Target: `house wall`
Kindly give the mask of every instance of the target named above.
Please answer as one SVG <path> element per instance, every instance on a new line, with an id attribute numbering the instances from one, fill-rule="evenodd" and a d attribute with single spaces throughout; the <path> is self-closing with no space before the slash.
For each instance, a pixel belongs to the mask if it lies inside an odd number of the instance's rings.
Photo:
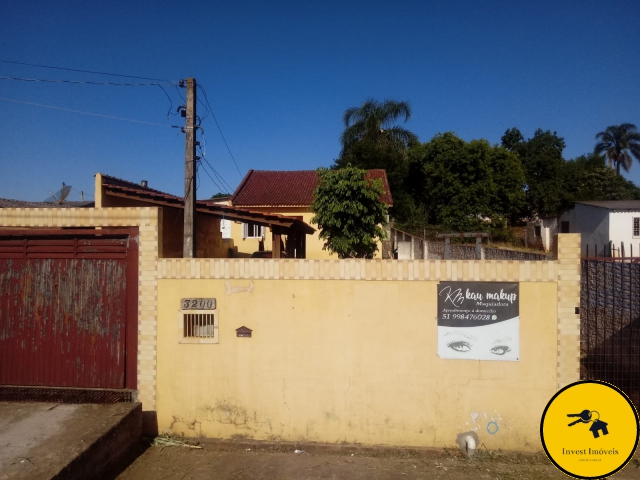
<path id="1" fill-rule="evenodd" d="M 198 257 L 211 258 L 229 258 L 229 248 L 233 247 L 233 239 L 222 240 L 220 233 L 220 220 L 216 217 L 202 213 L 196 213 L 196 253 Z M 163 210 L 162 243 L 161 257 L 166 258 L 183 258 L 184 210 L 172 207 L 164 206 L 159 208 Z M 152 203 L 130 198 L 124 198 L 102 193 L 100 200 L 100 207 L 107 208 L 150 207 Z"/>
<path id="2" fill-rule="evenodd" d="M 303 221 L 317 230 L 314 234 L 306 236 L 306 259 L 337 259 L 337 255 L 331 254 L 326 250 L 323 250 L 324 241 L 319 238 L 319 229 L 317 225 L 312 223 L 311 218 L 315 215 L 306 207 L 246 207 L 255 212 L 272 213 L 287 216 L 295 216 L 302 217 Z M 259 239 L 252 238 L 242 239 L 242 223 L 232 223 L 232 237 L 237 248 L 237 257 L 242 258 L 250 257 L 252 253 L 259 250 Z M 271 250 L 272 246 L 272 238 L 270 230 L 267 228 L 265 232 L 265 250 Z M 382 242 L 378 242 L 378 251 L 375 258 L 381 258 L 382 248 Z"/>
<path id="3" fill-rule="evenodd" d="M 614 244 L 616 248 L 620 248 L 621 243 L 624 243 L 625 252 L 625 256 L 631 256 L 631 245 L 633 245 L 633 252 L 634 256 L 640 256 L 640 236 L 633 236 L 633 218 L 640 218 L 640 210 L 637 211 L 623 212 L 617 212 L 611 211 L 609 214 L 609 238 Z"/>
<path id="4" fill-rule="evenodd" d="M 555 237 L 559 232 L 560 228 L 558 218 L 556 217 L 550 217 L 541 219 L 541 223 L 542 229 L 541 228 L 542 239 L 544 251 L 551 251 L 553 248 L 553 242 Z"/>
<path id="5" fill-rule="evenodd" d="M 474 429 L 487 448 L 539 450 L 539 419 L 547 401 L 557 389 L 579 379 L 579 318 L 574 312 L 579 303 L 579 235 L 562 235 L 555 262 L 443 261 L 185 260 L 159 260 L 158 374 L 157 399 L 159 430 L 188 435 L 221 438 L 427 446 L 452 445 L 457 434 Z M 520 281 L 520 362 L 441 360 L 436 354 L 436 286 L 442 280 Z M 180 344 L 180 297 L 216 297 L 219 317 L 219 344 Z M 253 338 L 236 338 L 234 330 L 242 325 L 253 329 Z M 491 421 L 498 423 L 499 432 L 491 436 L 486 429 Z"/>
<path id="6" fill-rule="evenodd" d="M 562 220 L 570 221 L 570 232 L 581 233 L 581 246 L 582 252 L 586 254 L 587 245 L 589 245 L 589 256 L 600 256 L 604 254 L 604 246 L 608 244 L 610 239 L 609 234 L 609 210 L 603 208 L 577 203 L 575 207 L 562 216 Z M 596 255 L 594 253 L 596 244 L 598 249 Z"/>

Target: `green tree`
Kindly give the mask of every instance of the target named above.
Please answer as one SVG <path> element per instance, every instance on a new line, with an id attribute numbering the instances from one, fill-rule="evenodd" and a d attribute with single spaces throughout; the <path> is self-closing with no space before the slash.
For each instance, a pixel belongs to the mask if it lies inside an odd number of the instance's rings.
<path id="1" fill-rule="evenodd" d="M 510 151 L 516 150 L 521 143 L 524 142 L 524 138 L 522 134 L 519 129 L 515 128 L 508 129 L 505 133 L 501 138 L 502 146 Z"/>
<path id="2" fill-rule="evenodd" d="M 382 169 L 386 171 L 394 203 L 391 212 L 395 218 L 404 219 L 413 206 L 412 200 L 407 193 L 404 185 L 408 170 L 407 153 L 408 146 L 418 141 L 416 135 L 400 126 L 396 125 L 399 121 L 407 122 L 411 116 L 411 109 L 409 103 L 391 100 L 379 101 L 368 99 L 361 106 L 347 109 L 343 114 L 344 130 L 340 138 L 342 149 L 339 158 L 335 160 L 333 168 L 343 168 L 348 165 L 364 169 Z"/>
<path id="3" fill-rule="evenodd" d="M 640 199 L 640 189 L 632 182 L 625 179 L 610 168 L 606 167 L 605 160 L 603 156 L 594 153 L 580 156 L 575 159 L 565 162 L 564 183 L 566 187 L 568 197 L 573 201 L 633 200 Z"/>
<path id="4" fill-rule="evenodd" d="M 359 107 L 351 107 L 344 112 L 343 119 L 345 129 L 340 138 L 342 146 L 342 152 L 341 156 L 348 152 L 353 145 L 363 142 L 387 150 L 404 152 L 409 143 L 418 139 L 412 132 L 394 124 L 402 117 L 405 123 L 411 118 L 411 109 L 408 102 L 402 101 L 387 100 L 380 102 L 373 99 L 368 99 Z"/>
<path id="5" fill-rule="evenodd" d="M 319 182 L 314 194 L 314 200 L 310 209 L 315 213 L 311 223 L 317 223 L 320 229 L 320 238 L 325 241 L 323 249 L 337 254 L 339 258 L 373 258 L 378 248 L 377 241 L 385 238 L 385 232 L 382 226 L 386 225 L 387 206 L 379 200 L 384 191 L 382 181 L 366 179 L 367 171 L 349 166 L 338 170 L 318 169 Z"/>
<path id="6" fill-rule="evenodd" d="M 526 202 L 520 214 L 522 218 L 531 217 L 536 215 L 541 216 L 555 215 L 566 208 L 568 202 L 565 190 L 563 172 L 564 160 L 562 155 L 565 145 L 564 139 L 554 132 L 537 129 L 531 139 L 524 140 L 517 127 L 506 131 L 502 139 L 502 145 L 509 150 L 519 155 L 525 174 L 526 188 Z"/>
<path id="7" fill-rule="evenodd" d="M 231 196 L 231 194 L 227 193 L 219 192 L 213 195 L 212 195 L 211 199 L 223 198 Z"/>
<path id="8" fill-rule="evenodd" d="M 435 135 L 431 141 L 420 146 L 412 147 L 409 155 L 412 160 L 408 180 L 408 186 L 419 206 L 426 209 L 429 222 L 455 231 L 467 231 L 486 229 L 485 218 L 496 222 L 502 217 L 511 218 L 520 210 L 524 202 L 524 175 L 518 156 L 501 147 L 493 147 L 485 140 L 464 141 L 451 132 Z"/>
<path id="9" fill-rule="evenodd" d="M 605 154 L 609 162 L 609 167 L 615 167 L 619 176 L 621 167 L 627 172 L 631 169 L 633 157 L 640 162 L 640 134 L 635 125 L 629 123 L 625 123 L 620 125 L 609 126 L 603 132 L 599 132 L 596 136 L 597 142 L 594 149 L 594 153 L 599 154 Z"/>

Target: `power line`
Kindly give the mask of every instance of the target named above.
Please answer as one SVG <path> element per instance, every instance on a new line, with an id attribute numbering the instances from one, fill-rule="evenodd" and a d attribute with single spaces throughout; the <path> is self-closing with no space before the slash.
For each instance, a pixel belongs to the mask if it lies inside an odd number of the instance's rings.
<path id="1" fill-rule="evenodd" d="M 222 183 L 223 183 L 227 192 L 232 193 L 235 189 L 232 188 L 226 181 L 218 171 L 210 164 L 206 158 L 205 157 L 205 161 L 211 170 L 214 174 L 220 181 Z"/>
<path id="2" fill-rule="evenodd" d="M 105 72 L 76 69 L 62 67 L 28 63 L 24 62 L 20 62 L 5 60 L 0 59 L 1 63 L 13 64 L 20 65 L 51 69 L 69 71 L 93 74 L 112 76 L 138 79 L 155 81 L 170 82 L 166 79 L 161 79 L 129 75 Z"/>
<path id="3" fill-rule="evenodd" d="M 105 82 L 82 81 L 76 80 L 47 79 L 24 78 L 16 77 L 8 77 L 0 76 L 0 80 L 9 80 L 29 82 L 63 83 L 76 84 L 104 85 L 111 86 L 158 86 L 162 85 L 171 86 L 174 84 L 172 83 L 127 83 Z"/>
<path id="4" fill-rule="evenodd" d="M 219 131 L 227 149 L 239 174 L 242 178 L 242 173 L 239 168 L 237 163 L 231 151 L 218 122 L 214 112 L 210 105 L 206 92 L 202 86 L 198 85 L 204 96 L 206 101 L 207 107 L 213 118 Z"/>
<path id="5" fill-rule="evenodd" d="M 220 186 L 213 178 L 206 169 L 207 168 L 202 168 L 204 169 L 199 169 L 204 171 L 214 184 L 219 190 L 221 192 L 225 189 Z M 203 166 L 202 162 L 201 165 L 202 166 Z M 202 160 L 201 158 L 200 160 Z"/>
<path id="6" fill-rule="evenodd" d="M 202 165 L 204 166 L 208 166 L 211 171 L 222 185 L 223 186 L 219 189 L 222 191 L 227 191 L 225 192 L 230 193 L 234 190 L 215 169 L 207 159 L 203 156 L 202 159 L 206 163 Z"/>
<path id="7" fill-rule="evenodd" d="M 206 158 L 206 150 L 207 143 L 206 138 L 202 130 L 201 138 L 205 146 L 198 145 L 203 158 L 211 170 L 224 186 L 226 191 L 230 192 L 235 191 L 224 178 L 216 170 Z"/>
<path id="8" fill-rule="evenodd" d="M 5 101 L 40 107 L 87 115 L 124 121 L 156 126 L 172 128 L 180 128 L 180 127 L 133 119 L 89 112 L 71 109 L 49 105 L 23 101 L 9 98 L 0 97 L 0 100 Z"/>

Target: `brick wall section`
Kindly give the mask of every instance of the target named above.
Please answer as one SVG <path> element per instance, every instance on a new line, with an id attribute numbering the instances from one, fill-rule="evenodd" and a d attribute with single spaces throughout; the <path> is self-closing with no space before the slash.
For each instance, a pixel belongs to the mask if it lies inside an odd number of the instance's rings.
<path id="1" fill-rule="evenodd" d="M 556 236 L 554 241 L 557 263 L 558 285 L 558 354 L 557 387 L 561 388 L 580 379 L 580 315 L 575 312 L 576 307 L 580 307 L 580 258 L 581 238 L 580 234 L 563 234 Z"/>
<path id="2" fill-rule="evenodd" d="M 143 410 L 155 410 L 156 390 L 156 339 L 157 307 L 157 270 L 158 262 L 159 224 L 161 228 L 161 211 L 157 208 L 140 208 L 68 209 L 45 208 L 41 209 L 0 209 L 0 227 L 139 227 L 138 333 L 138 399 L 143 405 Z"/>
<path id="3" fill-rule="evenodd" d="M 509 281 L 532 282 L 556 282 L 558 278 L 558 264 L 554 261 L 526 261 L 522 262 L 510 261 L 438 260 L 369 260 L 351 259 L 347 260 L 239 259 L 161 259 L 158 263 L 158 278 L 163 279 L 228 279 L 321 280 L 346 279 L 377 281 L 389 280 L 406 281 L 440 280 L 445 281 Z"/>

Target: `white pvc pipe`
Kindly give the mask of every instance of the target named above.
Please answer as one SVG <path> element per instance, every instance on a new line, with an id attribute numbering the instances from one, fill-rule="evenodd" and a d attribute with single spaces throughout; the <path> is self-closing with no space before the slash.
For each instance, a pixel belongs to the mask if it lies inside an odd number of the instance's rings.
<path id="1" fill-rule="evenodd" d="M 470 457 L 475 453 L 476 447 L 476 442 L 473 436 L 469 435 L 465 437 L 466 451 L 468 457 Z"/>

